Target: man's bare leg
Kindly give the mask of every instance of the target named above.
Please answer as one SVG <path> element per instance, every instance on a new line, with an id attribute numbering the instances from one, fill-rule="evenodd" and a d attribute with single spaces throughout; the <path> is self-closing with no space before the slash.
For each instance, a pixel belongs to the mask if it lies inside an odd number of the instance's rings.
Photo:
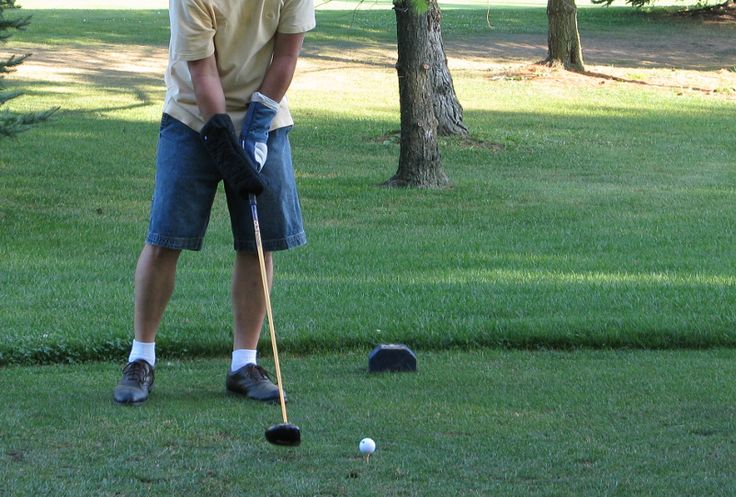
<path id="1" fill-rule="evenodd" d="M 262 285 L 259 260 L 257 254 L 245 252 L 238 252 L 236 256 L 232 285 L 232 301 L 234 320 L 233 350 L 244 349 L 256 349 L 266 314 L 266 307 Z M 264 256 L 270 292 L 273 272 L 272 257 L 270 252 L 265 252 Z"/>
<path id="2" fill-rule="evenodd" d="M 154 383 L 155 349 L 155 340 L 157 331 L 167 305 L 173 292 L 177 261 L 180 254 L 180 250 L 172 250 L 146 244 L 141 252 L 136 269 L 135 278 L 135 306 L 134 321 L 135 337 L 127 365 L 123 371 L 123 377 L 112 394 L 116 402 L 124 404 L 139 404 L 147 400 Z"/>
<path id="3" fill-rule="evenodd" d="M 226 384 L 227 390 L 257 400 L 275 402 L 279 396 L 278 389 L 268 377 L 266 372 L 256 363 L 256 350 L 266 313 L 266 307 L 259 262 L 257 254 L 237 252 L 232 287 L 232 299 L 234 320 L 233 351 L 232 361 Z M 271 286 L 273 269 L 271 253 L 264 254 L 269 291 Z"/>
<path id="4" fill-rule="evenodd" d="M 135 310 L 134 319 L 135 339 L 140 342 L 155 343 L 156 334 L 166 308 L 174 289 L 176 268 L 177 262 L 181 251 L 146 244 L 143 249 L 138 260 L 135 276 Z"/>

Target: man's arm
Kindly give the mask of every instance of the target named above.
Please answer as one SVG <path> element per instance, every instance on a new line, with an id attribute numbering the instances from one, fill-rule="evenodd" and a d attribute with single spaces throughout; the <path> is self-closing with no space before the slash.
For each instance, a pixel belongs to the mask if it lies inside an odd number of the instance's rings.
<path id="1" fill-rule="evenodd" d="M 283 98 L 290 85 L 295 72 L 298 57 L 301 50 L 305 34 L 303 33 L 291 34 L 277 33 L 274 44 L 273 58 L 260 87 L 258 91 L 276 102 L 280 102 Z"/>
<path id="2" fill-rule="evenodd" d="M 226 106 L 224 93 L 217 67 L 216 56 L 213 54 L 207 58 L 188 62 L 188 66 L 194 89 L 196 101 L 204 121 L 208 121 L 213 115 L 226 113 Z"/>
<path id="3" fill-rule="evenodd" d="M 264 182 L 258 175 L 256 165 L 249 163 L 242 149 L 238 143 L 231 118 L 226 112 L 226 106 L 224 93 L 218 71 L 215 54 L 206 58 L 188 62 L 189 69 L 199 110 L 206 122 L 200 133 L 203 139 L 206 148 L 226 182 L 243 198 L 251 194 L 259 195 L 266 186 Z"/>
<path id="4" fill-rule="evenodd" d="M 258 166 L 259 170 L 265 165 L 268 154 L 267 142 L 272 121 L 278 112 L 280 103 L 291 83 L 304 37 L 304 33 L 292 34 L 277 33 L 274 44 L 274 49 L 271 62 L 258 91 L 254 92 L 251 98 L 240 135 L 241 144 L 248 158 Z"/>
<path id="5" fill-rule="evenodd" d="M 298 58 L 304 39 L 304 33 L 292 34 L 277 33 L 274 46 L 273 58 L 259 90 L 263 94 L 277 102 L 282 100 L 292 81 Z M 216 55 L 214 54 L 206 58 L 194 61 L 189 61 L 188 65 L 195 93 L 195 97 L 202 116 L 205 121 L 214 115 L 226 112 L 225 97 L 217 68 Z"/>

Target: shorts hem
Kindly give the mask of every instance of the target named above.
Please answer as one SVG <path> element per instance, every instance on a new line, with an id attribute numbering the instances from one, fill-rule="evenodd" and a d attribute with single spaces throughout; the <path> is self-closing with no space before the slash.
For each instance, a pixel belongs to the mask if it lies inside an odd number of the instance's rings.
<path id="1" fill-rule="evenodd" d="M 146 242 L 147 244 L 175 250 L 184 250 L 201 251 L 203 244 L 203 238 L 188 238 L 168 237 L 149 233 L 146 238 Z"/>
<path id="2" fill-rule="evenodd" d="M 307 238 L 305 233 L 303 231 L 295 235 L 280 239 L 262 240 L 263 251 L 270 252 L 288 250 L 302 246 L 307 243 Z M 255 240 L 243 240 L 237 239 L 234 243 L 234 248 L 236 251 L 253 252 L 257 251 Z"/>

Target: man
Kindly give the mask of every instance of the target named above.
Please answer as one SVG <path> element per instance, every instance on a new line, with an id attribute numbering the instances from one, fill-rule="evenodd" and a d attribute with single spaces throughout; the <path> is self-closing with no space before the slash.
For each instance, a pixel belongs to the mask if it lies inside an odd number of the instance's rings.
<path id="1" fill-rule="evenodd" d="M 265 305 L 248 196 L 257 195 L 268 281 L 272 282 L 272 251 L 289 249 L 306 243 L 292 166 L 288 134 L 293 124 L 285 96 L 292 79 L 305 33 L 315 27 L 313 0 L 169 0 L 171 36 L 166 77 L 167 90 L 157 152 L 156 176 L 148 234 L 135 271 L 135 337 L 123 376 L 113 393 L 118 403 L 138 404 L 147 400 L 154 382 L 156 332 L 173 291 L 178 257 L 182 250 L 200 250 L 219 180 L 224 179 L 236 253 L 232 282 L 232 301 L 234 324 L 232 361 L 226 379 L 226 390 L 258 400 L 271 401 L 278 399 L 278 389 L 257 362 L 256 349 L 265 316 Z M 239 139 L 234 129 L 242 129 Z"/>

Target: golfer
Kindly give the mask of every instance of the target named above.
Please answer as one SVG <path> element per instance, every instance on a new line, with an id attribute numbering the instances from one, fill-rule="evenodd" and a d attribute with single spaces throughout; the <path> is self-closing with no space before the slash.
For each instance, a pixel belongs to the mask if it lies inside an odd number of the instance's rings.
<path id="1" fill-rule="evenodd" d="M 288 135 L 293 123 L 285 95 L 293 76 L 305 33 L 315 27 L 313 0 L 169 0 L 171 34 L 168 65 L 165 76 L 167 88 L 157 150 L 155 182 L 148 233 L 135 272 L 134 340 L 122 378 L 114 390 L 114 401 L 125 404 L 138 404 L 147 400 L 153 386 L 156 361 L 155 346 L 157 330 L 174 289 L 177 262 L 182 250 L 201 250 L 218 184 L 223 179 L 234 240 L 235 258 L 232 280 L 232 304 L 234 323 L 232 360 L 226 379 L 226 390 L 257 400 L 277 401 L 278 390 L 262 367 L 257 364 L 256 350 L 266 312 L 248 195 L 257 195 L 268 280 L 272 283 L 272 251 L 292 249 L 306 243 L 293 169 Z"/>

